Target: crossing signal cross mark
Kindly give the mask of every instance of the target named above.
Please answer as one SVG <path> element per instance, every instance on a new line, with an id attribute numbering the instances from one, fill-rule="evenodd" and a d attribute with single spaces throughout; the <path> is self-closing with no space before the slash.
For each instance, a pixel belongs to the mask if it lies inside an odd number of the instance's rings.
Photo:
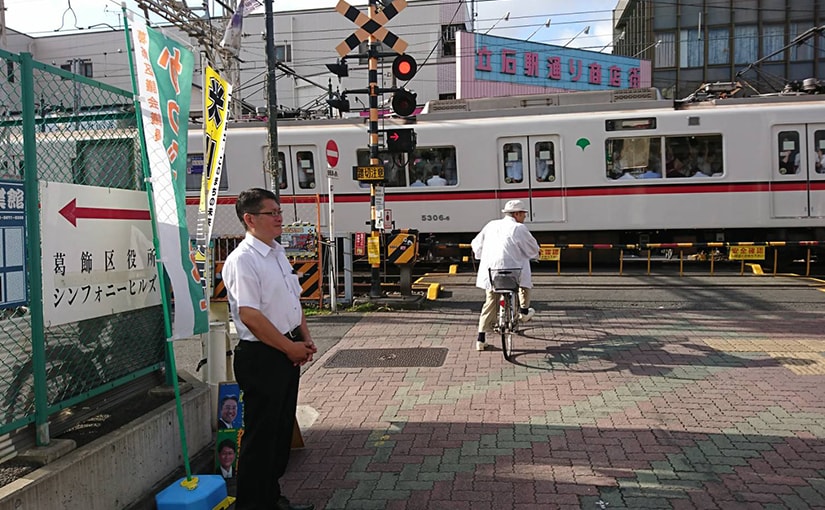
<path id="1" fill-rule="evenodd" d="M 395 0 L 378 13 L 371 19 L 360 11 L 343 0 L 339 0 L 336 6 L 336 10 L 359 27 L 356 31 L 337 46 L 336 50 L 340 57 L 344 57 L 362 42 L 367 40 L 371 35 L 398 53 L 403 54 L 408 46 L 406 42 L 388 30 L 383 26 L 407 6 L 407 0 Z"/>

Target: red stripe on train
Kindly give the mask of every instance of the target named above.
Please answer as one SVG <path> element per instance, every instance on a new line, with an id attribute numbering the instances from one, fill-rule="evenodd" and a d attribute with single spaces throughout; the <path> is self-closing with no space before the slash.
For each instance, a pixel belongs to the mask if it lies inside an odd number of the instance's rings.
<path id="1" fill-rule="evenodd" d="M 719 183 L 695 183 L 680 185 L 607 186 L 572 188 L 545 188 L 509 190 L 477 191 L 468 192 L 458 191 L 420 192 L 387 192 L 393 202 L 453 201 L 528 198 L 529 194 L 534 198 L 606 196 L 682 194 L 757 193 L 774 191 L 783 192 L 803 192 L 808 190 L 808 181 L 768 182 L 731 184 Z M 365 193 L 335 194 L 335 202 L 346 203 L 370 202 L 370 195 Z M 284 204 L 299 203 L 315 203 L 315 196 L 309 195 L 289 196 L 285 195 L 280 198 Z M 234 205 L 237 196 L 222 196 L 218 198 L 218 205 Z M 825 181 L 810 181 L 810 189 L 816 191 L 825 191 Z M 198 205 L 200 197 L 187 197 L 186 205 Z M 321 202 L 328 202 L 328 195 L 319 195 Z"/>

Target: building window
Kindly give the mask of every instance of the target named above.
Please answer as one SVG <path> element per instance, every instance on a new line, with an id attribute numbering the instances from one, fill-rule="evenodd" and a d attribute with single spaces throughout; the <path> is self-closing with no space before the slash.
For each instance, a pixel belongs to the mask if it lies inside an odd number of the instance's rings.
<path id="1" fill-rule="evenodd" d="M 784 53 L 780 51 L 785 44 L 784 39 L 784 26 L 780 25 L 765 25 L 763 28 L 762 42 L 763 52 L 763 56 L 768 56 L 778 51 L 780 52 L 766 60 L 770 61 L 782 61 L 784 58 Z"/>
<path id="2" fill-rule="evenodd" d="M 84 76 L 88 78 L 93 78 L 93 69 L 92 62 L 88 61 L 82 61 L 78 60 L 68 62 L 60 66 L 62 70 L 75 73 L 79 75 Z"/>
<path id="3" fill-rule="evenodd" d="M 793 45 L 790 49 L 790 61 L 798 61 L 813 60 L 814 35 L 799 44 Z M 790 32 L 789 36 L 791 41 L 795 39 L 810 28 L 810 24 L 794 22 L 790 24 Z"/>
<path id="4" fill-rule="evenodd" d="M 730 62 L 729 43 L 729 30 L 726 28 L 713 28 L 708 31 L 708 65 L 728 64 Z"/>
<path id="5" fill-rule="evenodd" d="M 275 45 L 275 56 L 277 61 L 282 62 L 291 62 L 291 46 L 292 45 L 288 44 Z"/>
<path id="6" fill-rule="evenodd" d="M 735 58 L 734 63 L 738 64 L 755 62 L 758 58 L 758 38 L 757 27 L 754 25 L 749 25 L 745 26 L 736 26 L 734 30 L 734 56 Z"/>
<path id="7" fill-rule="evenodd" d="M 671 68 L 675 67 L 675 53 L 676 55 L 675 33 L 671 32 L 662 33 L 656 34 L 656 40 L 661 42 L 655 49 L 654 63 L 656 68 Z"/>
<path id="8" fill-rule="evenodd" d="M 700 39 L 698 30 L 694 29 L 688 30 L 681 30 L 680 37 L 680 67 L 684 68 L 691 67 L 700 67 L 704 65 L 704 45 L 702 40 Z"/>
<path id="9" fill-rule="evenodd" d="M 456 32 L 460 30 L 465 30 L 464 24 L 457 24 L 453 25 L 441 25 L 441 40 L 442 56 L 456 56 Z"/>

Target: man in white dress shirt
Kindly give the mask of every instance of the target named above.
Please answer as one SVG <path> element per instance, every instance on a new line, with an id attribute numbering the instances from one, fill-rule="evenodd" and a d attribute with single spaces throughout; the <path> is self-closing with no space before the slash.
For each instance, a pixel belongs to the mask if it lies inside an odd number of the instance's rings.
<path id="1" fill-rule="evenodd" d="M 476 286 L 486 291 L 486 297 L 479 319 L 476 349 L 481 351 L 486 349 L 486 331 L 492 331 L 498 305 L 497 295 L 492 290 L 488 269 L 504 269 L 521 268 L 519 287 L 520 321 L 527 322 L 534 316 L 535 310 L 529 307 L 532 284 L 530 265 L 530 260 L 538 258 L 540 251 L 537 241 L 524 223 L 528 211 L 521 200 L 509 200 L 502 211 L 506 215 L 501 219 L 490 221 L 472 241 L 471 245 L 475 257 L 480 260 Z"/>
<path id="2" fill-rule="evenodd" d="M 291 504 L 281 493 L 279 480 L 285 472 L 290 453 L 299 385 L 300 366 L 309 361 L 317 350 L 309 332 L 300 302 L 301 287 L 282 246 L 276 240 L 282 234 L 282 212 L 274 194 L 268 190 L 255 188 L 241 192 L 236 203 L 236 212 L 246 231 L 245 239 L 228 256 L 222 271 L 232 316 L 239 340 L 234 357 L 234 371 L 244 400 L 245 428 L 238 459 L 236 510 L 312 510 L 315 506 Z"/>

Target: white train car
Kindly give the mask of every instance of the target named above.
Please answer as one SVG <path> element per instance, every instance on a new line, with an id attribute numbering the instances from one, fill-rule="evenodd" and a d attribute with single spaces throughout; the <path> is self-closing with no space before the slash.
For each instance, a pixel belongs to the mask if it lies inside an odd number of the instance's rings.
<path id="1" fill-rule="evenodd" d="M 489 220 L 498 217 L 505 201 L 520 198 L 529 208 L 527 223 L 541 243 L 606 243 L 793 240 L 825 240 L 825 99 L 811 95 L 719 99 L 680 105 L 656 98 L 655 89 L 434 102 L 413 121 L 382 119 L 379 128 L 410 127 L 417 133 L 417 149 L 411 156 L 380 155 L 386 166 L 385 208 L 390 210 L 395 228 L 414 228 L 431 240 L 466 243 Z M 368 123 L 361 119 L 316 121 L 281 121 L 278 130 L 280 158 L 284 176 L 280 192 L 290 220 L 316 221 L 316 214 L 302 214 L 297 204 L 320 195 L 322 230 L 327 233 L 328 180 L 325 147 L 330 139 L 339 146 L 338 179 L 334 181 L 334 224 L 338 235 L 370 230 L 370 187 L 352 179 L 352 166 L 368 164 Z M 243 233 L 232 208 L 238 192 L 250 187 L 271 187 L 266 169 L 267 135 L 264 123 L 237 123 L 228 130 L 220 204 L 213 238 Z M 203 145 L 196 128 L 190 129 L 190 228 L 194 231 L 200 179 L 197 149 Z"/>

